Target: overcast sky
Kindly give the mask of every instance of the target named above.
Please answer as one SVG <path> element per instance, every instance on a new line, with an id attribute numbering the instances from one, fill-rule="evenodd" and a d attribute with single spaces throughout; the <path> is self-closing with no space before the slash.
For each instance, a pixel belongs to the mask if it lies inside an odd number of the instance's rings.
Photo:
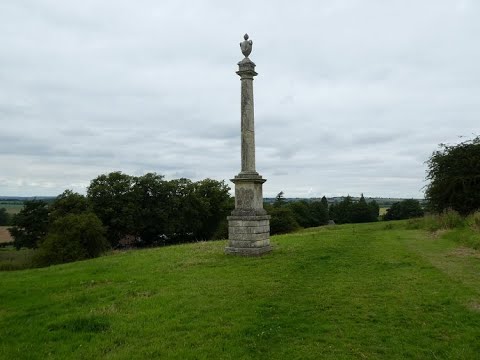
<path id="1" fill-rule="evenodd" d="M 399 197 L 422 197 L 427 159 L 440 143 L 457 143 L 462 135 L 471 138 L 480 132 L 480 2 L 463 0 L 391 0 L 243 1 L 1 0 L 0 9 L 0 195 L 57 195 L 67 188 L 84 193 L 91 179 L 114 170 L 137 176 L 151 171 L 165 175 L 167 179 L 182 177 L 198 180 L 208 177 L 228 181 L 240 171 L 240 84 L 237 63 L 243 58 L 238 45 L 246 31 L 254 42 L 251 57 L 259 74 L 254 81 L 257 170 L 266 180 L 263 196 L 270 197 L 283 190 L 287 197 L 308 197 L 341 195 Z"/>

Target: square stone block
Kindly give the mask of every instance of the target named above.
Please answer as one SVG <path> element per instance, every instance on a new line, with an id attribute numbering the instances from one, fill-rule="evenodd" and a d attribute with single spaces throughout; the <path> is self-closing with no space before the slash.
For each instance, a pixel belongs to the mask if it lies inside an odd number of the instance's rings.
<path id="1" fill-rule="evenodd" d="M 269 224 L 270 216 L 266 215 L 261 215 L 259 216 L 232 216 L 228 217 L 229 229 L 229 240 L 228 245 L 225 249 L 225 253 L 229 254 L 245 256 L 257 256 L 265 253 L 271 250 L 269 237 L 270 233 L 270 228 Z"/>

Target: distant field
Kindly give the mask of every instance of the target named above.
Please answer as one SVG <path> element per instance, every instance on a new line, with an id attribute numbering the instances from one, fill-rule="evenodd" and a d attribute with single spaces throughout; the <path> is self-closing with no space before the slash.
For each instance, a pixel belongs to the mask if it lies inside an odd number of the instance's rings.
<path id="1" fill-rule="evenodd" d="M 0 226 L 0 243 L 10 242 L 13 241 L 13 240 L 10 234 L 7 229 L 9 228 L 5 226 Z"/>
<path id="2" fill-rule="evenodd" d="M 16 214 L 21 211 L 24 205 L 20 203 L 1 202 L 0 203 L 0 208 L 5 208 L 9 214 Z"/>

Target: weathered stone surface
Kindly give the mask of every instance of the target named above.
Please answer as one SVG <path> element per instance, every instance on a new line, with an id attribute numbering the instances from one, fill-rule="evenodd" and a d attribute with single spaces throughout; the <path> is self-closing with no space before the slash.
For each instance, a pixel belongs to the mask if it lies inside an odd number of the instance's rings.
<path id="1" fill-rule="evenodd" d="M 251 42 L 246 34 L 245 40 L 241 45 L 242 51 L 246 57 L 238 63 L 239 69 L 237 73 L 241 78 L 241 171 L 232 181 L 235 185 L 235 208 L 227 219 L 229 223 L 229 243 L 225 250 L 227 254 L 247 256 L 255 256 L 260 255 L 271 250 L 269 239 L 270 226 L 269 225 L 270 217 L 263 208 L 263 194 L 262 186 L 265 181 L 255 170 L 255 148 L 254 115 L 253 80 L 256 75 L 255 65 L 248 57 L 251 51 Z"/>
<path id="2" fill-rule="evenodd" d="M 242 227 L 266 226 L 268 225 L 269 227 L 269 221 L 268 219 L 266 220 L 260 220 L 256 221 L 246 220 L 230 220 L 229 222 L 229 226 L 233 227 L 244 226 Z"/>
<path id="3" fill-rule="evenodd" d="M 245 233 L 233 234 L 229 233 L 229 240 L 242 241 L 247 241 L 254 242 L 260 240 L 268 240 L 269 238 L 269 232 L 265 232 L 263 233 L 249 234 Z"/>
<path id="4" fill-rule="evenodd" d="M 267 239 L 263 239 L 261 240 L 253 241 L 235 240 L 230 242 L 229 246 L 232 247 L 250 248 L 257 247 L 262 247 L 269 244 Z"/>
<path id="5" fill-rule="evenodd" d="M 270 229 L 269 225 L 255 226 L 247 226 L 249 227 L 243 226 L 230 226 L 229 224 L 229 234 L 252 234 L 265 233 L 269 233 Z"/>
<path id="6" fill-rule="evenodd" d="M 225 248 L 225 252 L 226 254 L 242 256 L 260 256 L 271 251 L 272 250 L 270 245 L 267 246 L 251 248 L 233 247 L 227 247 Z"/>
<path id="7" fill-rule="evenodd" d="M 230 221 L 251 221 L 253 222 L 265 220 L 270 220 L 272 216 L 268 215 L 254 216 L 238 216 L 230 215 L 232 216 L 227 216 L 227 220 Z M 251 226 L 256 226 L 254 225 L 248 225 Z M 267 224 L 262 224 L 265 225 Z"/>

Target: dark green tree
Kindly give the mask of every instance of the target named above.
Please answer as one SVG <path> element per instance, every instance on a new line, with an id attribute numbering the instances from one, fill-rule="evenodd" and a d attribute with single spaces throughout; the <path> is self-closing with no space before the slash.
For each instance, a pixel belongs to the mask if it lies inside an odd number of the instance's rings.
<path id="1" fill-rule="evenodd" d="M 328 201 L 325 195 L 321 198 L 321 202 L 322 204 L 325 208 L 327 213 L 327 218 L 328 216 L 327 223 L 329 218 L 330 220 L 329 210 L 329 206 Z"/>
<path id="2" fill-rule="evenodd" d="M 34 248 L 38 247 L 48 231 L 48 214 L 47 203 L 42 200 L 30 200 L 24 202 L 24 207 L 18 214 L 14 215 L 12 221 L 13 227 L 8 230 L 14 239 L 14 245 L 17 250 L 23 247 L 30 248 Z"/>
<path id="3" fill-rule="evenodd" d="M 84 195 L 74 192 L 71 190 L 66 190 L 61 194 L 50 204 L 49 209 L 50 215 L 49 219 L 51 223 L 60 218 L 70 214 L 78 214 L 83 213 L 89 211 L 90 207 L 87 199 Z"/>
<path id="4" fill-rule="evenodd" d="M 377 220 L 377 216 L 374 215 L 374 213 L 362 194 L 358 202 L 350 204 L 350 214 L 349 218 L 350 222 L 355 223 L 359 223 L 372 222 Z"/>
<path id="5" fill-rule="evenodd" d="M 286 202 L 283 191 L 282 191 L 278 193 L 275 199 L 274 205 L 275 207 L 279 207 L 283 206 Z"/>
<path id="6" fill-rule="evenodd" d="M 38 266 L 44 266 L 80 260 L 100 256 L 108 247 L 108 243 L 104 235 L 105 231 L 99 218 L 92 212 L 84 213 L 71 213 L 57 219 L 51 224 L 48 234 L 43 242 L 40 244 L 38 252 L 35 256 L 34 261 Z"/>
<path id="7" fill-rule="evenodd" d="M 313 202 L 309 203 L 311 217 L 312 219 L 312 226 L 319 226 L 328 224 L 329 217 L 328 212 L 328 203 L 326 207 L 322 201 L 311 201 Z"/>
<path id="8" fill-rule="evenodd" d="M 200 216 L 202 224 L 195 235 L 195 238 L 205 240 L 211 239 L 218 230 L 222 222 L 226 221 L 226 217 L 230 213 L 232 209 L 229 192 L 230 188 L 222 181 L 207 179 L 194 183 L 195 189 L 195 195 L 201 199 L 203 206 Z"/>
<path id="9" fill-rule="evenodd" d="M 270 234 L 278 234 L 291 232 L 298 229 L 300 227 L 295 218 L 295 215 L 290 207 L 278 207 L 269 205 L 265 207 L 269 215 L 271 215 L 270 224 Z"/>
<path id="10" fill-rule="evenodd" d="M 339 224 L 346 223 L 351 223 L 352 221 L 351 216 L 352 218 L 352 210 L 353 200 L 349 195 L 343 199 L 343 200 L 336 204 L 332 204 L 330 208 L 330 215 L 331 219 L 335 221 L 335 223 Z"/>
<path id="11" fill-rule="evenodd" d="M 172 231 L 169 221 L 173 214 L 171 214 L 171 193 L 169 183 L 163 179 L 163 176 L 155 173 L 148 173 L 144 175 L 134 178 L 134 183 L 132 189 L 132 207 L 135 209 L 133 217 L 134 227 L 132 233 L 141 240 L 142 245 L 148 245 L 160 242 L 164 243 L 164 235 Z"/>
<path id="12" fill-rule="evenodd" d="M 376 220 L 372 220 L 374 221 L 378 220 L 380 209 L 380 207 L 376 200 L 373 200 L 368 203 L 372 213 L 372 217 Z"/>
<path id="13" fill-rule="evenodd" d="M 311 227 L 316 225 L 312 216 L 311 209 L 307 201 L 302 201 L 294 201 L 289 203 L 288 206 L 292 211 L 294 215 L 296 222 L 302 227 L 306 228 Z"/>
<path id="14" fill-rule="evenodd" d="M 397 220 L 406 219 L 424 216 L 424 212 L 419 201 L 414 199 L 407 199 L 399 202 L 394 203 L 387 211 L 383 218 L 385 220 Z"/>
<path id="15" fill-rule="evenodd" d="M 0 226 L 6 226 L 10 224 L 10 217 L 6 209 L 4 208 L 0 208 Z"/>
<path id="16" fill-rule="evenodd" d="M 480 135 L 476 138 L 453 145 L 440 144 L 440 150 L 435 151 L 427 162 L 428 169 L 426 179 L 431 182 L 426 186 L 426 196 L 430 210 L 441 212 L 447 209 L 451 208 L 464 215 L 468 214 L 480 209 Z"/>
<path id="17" fill-rule="evenodd" d="M 87 197 L 91 205 L 94 212 L 106 227 L 107 231 L 106 236 L 111 246 L 115 247 L 124 236 L 134 233 L 134 221 L 136 209 L 132 189 L 135 179 L 134 177 L 118 172 L 112 172 L 112 173 L 101 175 L 92 180 L 87 190 Z"/>

